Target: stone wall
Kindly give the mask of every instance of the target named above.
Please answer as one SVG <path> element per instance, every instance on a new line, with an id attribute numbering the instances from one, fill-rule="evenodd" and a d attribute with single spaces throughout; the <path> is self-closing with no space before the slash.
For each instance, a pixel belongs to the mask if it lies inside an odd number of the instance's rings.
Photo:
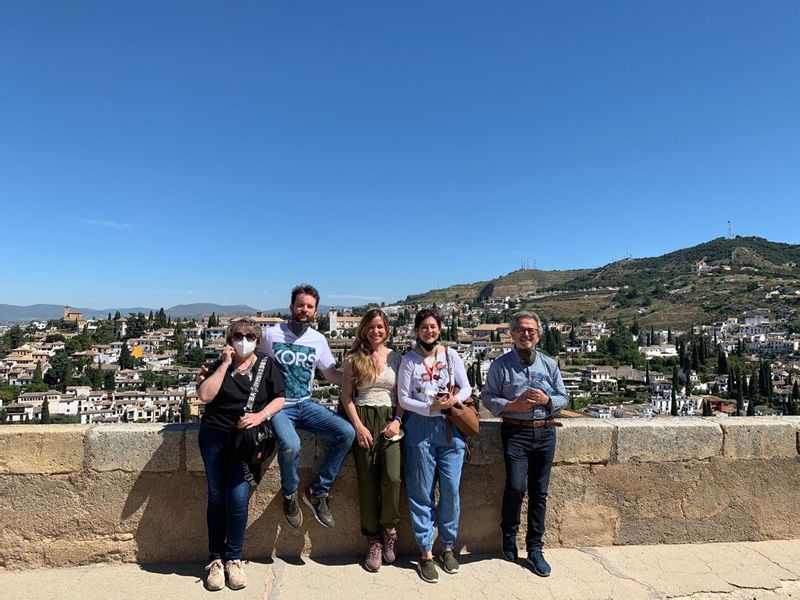
<path id="1" fill-rule="evenodd" d="M 799 418 L 684 418 L 651 420 L 567 420 L 561 427 L 550 491 L 546 545 L 551 546 L 582 546 L 760 540 L 800 537 L 800 516 L 795 496 L 800 489 Z M 126 425 L 0 426 L 0 569 L 74 565 L 105 561 L 168 562 L 206 558 L 205 477 L 197 446 L 197 425 Z M 338 526 L 324 530 L 305 510 L 305 523 L 299 531 L 289 527 L 283 519 L 277 462 L 272 462 L 252 499 L 246 543 L 246 557 L 283 556 L 358 556 L 366 545 L 359 532 L 354 468 L 349 457 L 333 491 L 332 507 Z M 472 459 L 463 472 L 459 550 L 496 552 L 499 542 L 499 506 L 505 477 L 497 423 L 485 423 L 481 436 L 473 443 Z M 325 449 L 325 443 L 304 435 L 301 468 L 302 485 L 308 482 Z M 407 516 L 401 524 L 401 551 L 415 552 Z"/>

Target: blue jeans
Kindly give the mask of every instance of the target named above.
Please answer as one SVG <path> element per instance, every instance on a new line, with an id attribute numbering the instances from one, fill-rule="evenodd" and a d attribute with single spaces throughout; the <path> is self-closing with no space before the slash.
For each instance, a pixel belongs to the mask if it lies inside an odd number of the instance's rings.
<path id="1" fill-rule="evenodd" d="M 528 552 L 542 549 L 545 526 L 545 519 L 547 498 L 551 468 L 556 446 L 556 429 L 551 427 L 531 428 L 504 423 L 501 428 L 501 434 L 506 472 L 506 481 L 501 510 L 502 517 L 501 528 L 503 533 L 516 536 L 520 523 L 521 505 L 527 490 L 529 496 L 526 541 L 526 548 Z"/>
<path id="2" fill-rule="evenodd" d="M 451 549 L 455 543 L 460 515 L 460 504 L 459 487 L 466 445 L 460 433 L 452 426 L 452 439 L 448 441 L 446 418 L 428 417 L 406 412 L 404 445 L 405 451 L 405 479 L 413 530 L 416 541 L 422 552 L 430 552 L 433 546 L 434 528 L 438 525 L 439 542 L 443 549 Z M 438 508 L 434 504 L 434 490 L 437 471 L 439 476 L 440 498 Z"/>
<path id="3" fill-rule="evenodd" d="M 304 430 L 327 439 L 330 445 L 319 472 L 310 489 L 313 495 L 328 494 L 355 439 L 355 430 L 348 421 L 310 399 L 295 403 L 288 404 L 273 417 L 271 421 L 278 444 L 278 457 L 283 494 L 289 496 L 298 490 L 299 482 L 298 470 L 301 446 L 296 429 Z"/>
<path id="4" fill-rule="evenodd" d="M 209 546 L 209 560 L 241 560 L 245 531 L 247 523 L 250 486 L 244 478 L 243 463 L 233 457 L 230 450 L 230 432 L 202 426 L 199 433 L 199 448 L 204 463 L 208 486 L 207 523 Z"/>

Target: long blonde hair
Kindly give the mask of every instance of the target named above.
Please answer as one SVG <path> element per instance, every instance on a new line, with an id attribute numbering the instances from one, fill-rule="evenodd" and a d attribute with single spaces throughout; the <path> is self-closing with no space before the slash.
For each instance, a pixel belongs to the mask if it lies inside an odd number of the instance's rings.
<path id="1" fill-rule="evenodd" d="M 386 314 L 378 308 L 374 308 L 367 311 L 361 320 L 357 329 L 356 337 L 351 347 L 349 355 L 353 373 L 353 390 L 357 391 L 359 387 L 375 381 L 379 374 L 378 366 L 373 358 L 373 349 L 367 337 L 367 329 L 372 320 L 379 316 L 382 320 L 386 331 L 387 340 L 390 333 L 390 326 Z"/>

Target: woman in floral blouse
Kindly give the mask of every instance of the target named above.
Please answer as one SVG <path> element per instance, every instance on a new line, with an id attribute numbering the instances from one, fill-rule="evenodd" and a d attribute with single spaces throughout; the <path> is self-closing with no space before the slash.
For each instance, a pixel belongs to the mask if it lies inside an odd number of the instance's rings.
<path id="1" fill-rule="evenodd" d="M 451 574 L 458 572 L 459 565 L 453 553 L 460 515 L 459 486 L 466 445 L 460 432 L 449 425 L 443 411 L 468 398 L 471 392 L 463 362 L 456 351 L 440 344 L 441 318 L 435 309 L 424 309 L 415 316 L 416 348 L 404 355 L 398 374 L 398 403 L 406 411 L 405 434 L 405 478 L 414 535 L 422 553 L 418 567 L 422 580 L 431 583 L 438 582 L 438 573 L 433 557 L 434 528 L 438 528 L 438 537 L 441 550 L 437 557 L 442 569 Z M 438 508 L 434 504 L 434 488 L 437 471 L 439 476 L 440 498 Z"/>

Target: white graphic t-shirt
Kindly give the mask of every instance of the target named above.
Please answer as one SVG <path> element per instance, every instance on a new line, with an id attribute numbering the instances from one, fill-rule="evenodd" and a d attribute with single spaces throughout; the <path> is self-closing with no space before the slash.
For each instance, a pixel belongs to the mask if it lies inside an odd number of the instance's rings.
<path id="1" fill-rule="evenodd" d="M 273 358 L 279 366 L 285 382 L 285 399 L 287 404 L 301 401 L 310 398 L 313 385 L 314 371 L 318 366 L 322 371 L 336 366 L 326 338 L 316 330 L 310 327 L 299 337 L 292 333 L 284 323 L 265 329 L 257 353 Z"/>

